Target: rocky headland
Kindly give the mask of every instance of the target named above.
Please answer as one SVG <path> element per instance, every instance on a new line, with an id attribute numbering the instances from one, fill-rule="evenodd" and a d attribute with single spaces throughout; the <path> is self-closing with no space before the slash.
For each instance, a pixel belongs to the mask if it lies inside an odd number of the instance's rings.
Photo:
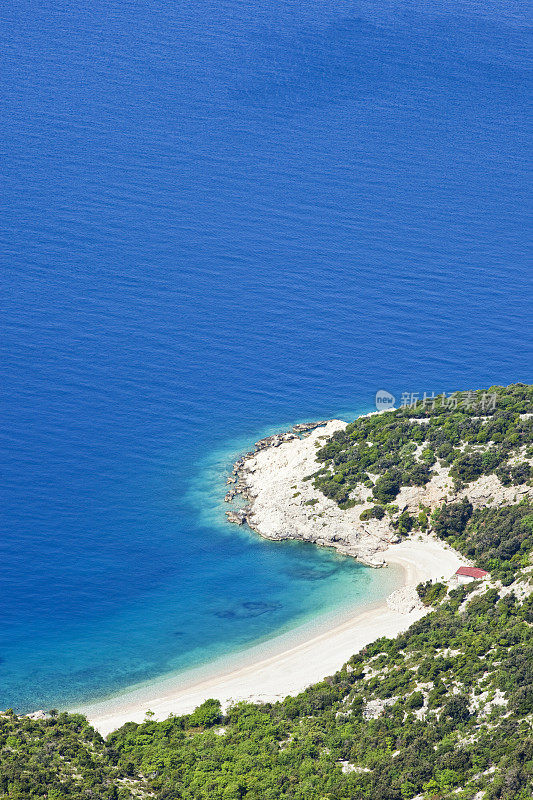
<path id="1" fill-rule="evenodd" d="M 389 561 L 387 551 L 400 540 L 391 518 L 360 520 L 361 513 L 373 506 L 375 501 L 367 487 L 360 485 L 351 497 L 357 502 L 352 508 L 342 509 L 313 485 L 312 475 L 322 466 L 316 459 L 316 452 L 336 431 L 345 430 L 347 423 L 341 420 L 333 419 L 294 426 L 293 430 L 268 437 L 257 442 L 254 449 L 236 461 L 228 481 L 231 487 L 224 500 L 234 506 L 225 513 L 229 521 L 241 525 L 245 523 L 261 536 L 274 540 L 294 539 L 334 548 L 340 553 L 351 556 L 367 566 L 382 567 Z M 496 475 L 484 475 L 459 491 L 455 491 L 449 469 L 436 463 L 430 480 L 425 486 L 402 486 L 395 502 L 400 512 L 419 513 L 421 506 L 431 511 L 445 502 L 453 502 L 467 497 L 475 508 L 518 502 L 526 496 L 533 496 L 531 486 L 503 486 Z M 431 538 L 426 534 L 416 533 L 416 537 Z M 246 499 L 246 505 L 235 503 Z"/>
<path id="2" fill-rule="evenodd" d="M 300 426 L 295 430 L 269 437 L 256 443 L 255 449 L 238 460 L 234 466 L 231 480 L 236 482 L 226 496 L 228 503 L 238 497 L 248 501 L 246 506 L 226 512 L 229 521 L 239 524 L 245 523 L 263 537 L 274 540 L 295 539 L 333 548 L 346 555 L 350 555 L 370 566 L 383 566 L 384 560 L 377 555 L 398 538 L 385 522 L 376 520 L 362 523 L 358 520 L 362 507 L 357 507 L 344 511 L 314 488 L 311 480 L 303 480 L 319 467 L 315 459 L 317 448 L 336 431 L 345 427 L 345 422 L 334 419 Z"/>

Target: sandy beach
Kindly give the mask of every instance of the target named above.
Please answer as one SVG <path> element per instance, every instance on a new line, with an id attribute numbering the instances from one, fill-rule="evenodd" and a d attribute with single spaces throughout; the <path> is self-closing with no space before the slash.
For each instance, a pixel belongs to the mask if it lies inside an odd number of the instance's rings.
<path id="1" fill-rule="evenodd" d="M 238 701 L 274 701 L 299 692 L 337 670 L 358 650 L 381 636 L 396 636 L 428 612 L 420 603 L 415 586 L 422 581 L 450 578 L 465 560 L 457 553 L 431 536 L 418 534 L 400 542 L 393 529 L 384 521 L 360 522 L 359 516 L 364 505 L 344 511 L 324 496 L 315 501 L 316 489 L 304 478 L 317 468 L 316 449 L 325 438 L 347 424 L 340 420 L 331 420 L 303 436 L 263 446 L 239 462 L 237 492 L 249 501 L 245 517 L 253 529 L 263 537 L 276 540 L 296 539 L 330 547 L 370 565 L 395 567 L 398 571 L 398 588 L 384 600 L 344 610 L 343 614 L 322 616 L 312 622 L 227 657 L 215 660 L 205 667 L 169 675 L 130 689 L 120 694 L 73 709 L 84 714 L 103 735 L 130 721 L 141 722 L 149 709 L 159 719 L 190 712 L 207 698 L 218 698 L 224 708 Z M 404 500 L 418 507 L 419 495 Z M 445 486 L 438 485 L 439 494 L 445 491 Z"/>
<path id="2" fill-rule="evenodd" d="M 153 711 L 157 719 L 165 719 L 168 715 L 188 713 L 205 700 L 212 697 L 219 699 L 224 707 L 238 701 L 274 701 L 298 692 L 340 668 L 352 654 L 381 636 L 396 636 L 425 614 L 426 610 L 419 607 L 407 612 L 395 610 L 385 601 L 356 611 L 352 617 L 323 631 L 318 619 L 315 632 L 307 626 L 303 642 L 301 630 L 271 640 L 237 655 L 233 661 L 226 659 L 215 662 L 206 668 L 163 678 L 107 699 L 72 709 L 86 715 L 91 723 L 104 735 L 130 721 L 141 722 L 148 710 Z M 402 567 L 404 587 L 414 587 L 423 580 L 451 577 L 463 560 L 455 551 L 428 537 L 417 537 L 389 547 L 383 554 L 386 562 Z"/>

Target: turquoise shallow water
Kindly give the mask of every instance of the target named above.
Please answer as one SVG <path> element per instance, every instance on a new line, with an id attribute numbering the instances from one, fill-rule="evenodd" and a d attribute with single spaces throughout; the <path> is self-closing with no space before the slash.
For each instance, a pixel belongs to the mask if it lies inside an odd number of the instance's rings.
<path id="1" fill-rule="evenodd" d="M 269 543 L 225 525 L 218 504 L 222 475 L 234 453 L 267 432 L 302 420 L 352 415 L 371 410 L 377 389 L 428 393 L 531 380 L 532 346 L 527 334 L 531 299 L 526 178 L 528 167 L 526 13 L 518 2 L 357 2 L 350 0 L 212 0 L 201 4 L 118 0 L 23 0 L 15 4 L 0 1 L 4 87 L 0 216 L 0 257 L 3 267 L 1 397 L 0 706 L 21 710 L 70 704 L 227 652 L 347 600 L 380 593 L 383 576 L 311 547 Z"/>
<path id="2" fill-rule="evenodd" d="M 186 571 L 182 563 L 165 566 L 165 585 L 143 592 L 141 602 L 125 602 L 112 614 L 102 614 L 94 620 L 79 619 L 56 626 L 53 619 L 46 636 L 42 619 L 34 629 L 28 625 L 22 638 L 4 642 L 3 687 L 18 686 L 21 674 L 30 678 L 19 702 L 22 708 L 76 703 L 98 697 L 151 678 L 196 667 L 312 622 L 319 626 L 323 617 L 335 623 L 359 605 L 379 601 L 398 585 L 400 574 L 393 570 L 372 570 L 327 550 L 294 542 L 278 543 L 265 541 L 248 529 L 227 524 L 223 499 L 227 474 L 242 442 L 235 442 L 203 459 L 189 478 L 184 504 L 196 525 L 181 536 L 194 536 Z M 34 645 L 45 641 L 46 653 Z"/>

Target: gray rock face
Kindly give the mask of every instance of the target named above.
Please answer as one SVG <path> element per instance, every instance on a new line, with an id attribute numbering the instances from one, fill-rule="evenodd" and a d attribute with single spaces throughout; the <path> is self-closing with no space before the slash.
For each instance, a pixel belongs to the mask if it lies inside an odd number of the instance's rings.
<path id="1" fill-rule="evenodd" d="M 272 539 L 296 539 L 334 548 L 342 553 L 356 558 L 369 566 L 380 567 L 385 563 L 378 551 L 385 549 L 395 534 L 384 521 L 372 520 L 363 524 L 359 519 L 361 508 L 343 511 L 333 502 L 315 490 L 311 481 L 302 480 L 318 468 L 315 459 L 319 436 L 329 436 L 334 432 L 345 427 L 346 423 L 336 420 L 298 425 L 298 432 L 307 434 L 306 439 L 289 432 L 266 438 L 256 443 L 255 450 L 237 461 L 233 471 L 237 478 L 236 484 L 226 496 L 231 501 L 238 494 L 250 501 L 243 520 L 242 512 L 227 512 L 228 520 L 241 525 L 245 520 L 250 527 L 264 537 Z"/>
<path id="2" fill-rule="evenodd" d="M 363 718 L 366 720 L 375 719 L 381 716 L 386 707 L 393 704 L 396 700 L 396 698 L 390 698 L 386 699 L 379 699 L 371 700 L 363 707 Z"/>
<path id="3" fill-rule="evenodd" d="M 229 522 L 240 525 L 243 525 L 247 520 L 247 513 L 245 509 L 240 509 L 242 510 L 236 511 L 231 510 L 226 512 L 226 516 Z"/>
<path id="4" fill-rule="evenodd" d="M 277 434 L 265 438 L 255 443 L 255 451 L 257 452 L 270 447 L 279 447 L 283 443 L 298 438 L 295 433 L 286 432 L 284 433 Z"/>
<path id="5" fill-rule="evenodd" d="M 387 599 L 387 605 L 391 610 L 399 612 L 399 613 L 408 614 L 416 610 L 422 610 L 424 607 L 417 592 L 415 587 L 409 586 L 405 586 L 393 592 Z"/>
<path id="6" fill-rule="evenodd" d="M 316 422 L 302 423 L 294 425 L 292 429 L 295 433 L 300 433 L 309 431 L 314 429 L 318 427 L 325 426 L 328 421 L 318 421 Z"/>

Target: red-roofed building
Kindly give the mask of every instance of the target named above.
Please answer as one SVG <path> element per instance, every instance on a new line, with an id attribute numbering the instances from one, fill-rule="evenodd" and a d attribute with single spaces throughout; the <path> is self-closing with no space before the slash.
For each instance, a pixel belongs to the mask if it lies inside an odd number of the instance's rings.
<path id="1" fill-rule="evenodd" d="M 455 576 L 457 583 L 466 583 L 472 580 L 482 579 L 488 577 L 489 573 L 482 569 L 474 567 L 462 566 L 456 571 Z"/>

